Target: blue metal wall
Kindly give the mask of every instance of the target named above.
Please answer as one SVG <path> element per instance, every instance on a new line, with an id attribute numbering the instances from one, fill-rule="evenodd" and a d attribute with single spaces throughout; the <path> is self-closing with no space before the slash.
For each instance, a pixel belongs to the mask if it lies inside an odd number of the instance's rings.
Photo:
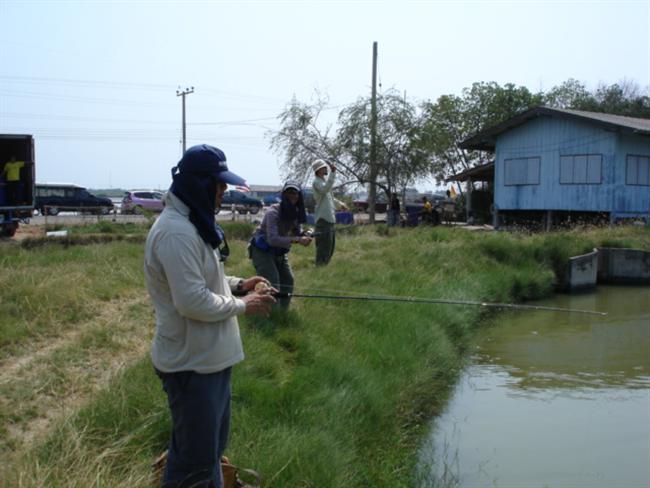
<path id="1" fill-rule="evenodd" d="M 650 138 L 637 136 L 625 136 L 582 121 L 552 117 L 539 117 L 498 136 L 496 143 L 495 162 L 495 204 L 499 210 L 548 210 L 613 212 L 622 215 L 632 213 L 646 213 L 650 211 L 650 187 L 625 185 L 626 154 L 650 155 Z M 598 184 L 560 184 L 560 156 L 598 154 L 602 155 L 602 182 Z M 505 185 L 505 160 L 510 159 L 540 157 L 539 185 Z"/>
<path id="2" fill-rule="evenodd" d="M 619 140 L 618 149 L 616 153 L 617 163 L 615 170 L 614 187 L 614 212 L 620 216 L 629 216 L 638 215 L 643 213 L 650 214 L 650 186 L 626 185 L 626 161 L 628 155 L 637 155 L 650 156 L 650 142 L 649 138 L 631 135 L 620 135 Z"/>

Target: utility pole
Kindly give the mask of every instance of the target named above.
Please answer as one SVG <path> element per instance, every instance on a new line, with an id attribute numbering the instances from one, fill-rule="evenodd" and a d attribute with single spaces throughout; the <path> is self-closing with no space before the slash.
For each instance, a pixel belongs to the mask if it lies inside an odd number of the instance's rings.
<path id="1" fill-rule="evenodd" d="M 374 224 L 375 218 L 376 182 L 378 173 L 376 140 L 377 136 L 377 108 L 376 103 L 377 91 L 376 87 L 377 83 L 377 56 L 378 48 L 376 40 L 373 44 L 372 80 L 371 112 L 370 131 L 370 166 L 369 177 L 370 183 L 368 196 L 369 212 L 369 222 Z"/>
<path id="2" fill-rule="evenodd" d="M 185 153 L 186 147 L 186 117 L 185 100 L 185 96 L 194 92 L 194 87 L 187 88 L 183 91 L 181 91 L 180 88 L 176 91 L 176 95 L 182 97 L 182 136 L 183 154 Z"/>

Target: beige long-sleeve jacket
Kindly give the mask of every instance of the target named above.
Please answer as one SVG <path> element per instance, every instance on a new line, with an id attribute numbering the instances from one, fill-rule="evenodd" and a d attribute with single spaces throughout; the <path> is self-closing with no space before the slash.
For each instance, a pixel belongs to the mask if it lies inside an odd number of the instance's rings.
<path id="1" fill-rule="evenodd" d="M 330 223 L 336 223 L 336 208 L 341 206 L 344 203 L 333 197 L 332 193 L 332 189 L 336 179 L 335 173 L 330 170 L 326 180 L 317 176 L 314 178 L 312 186 L 314 194 L 315 204 L 314 221 L 317 222 L 320 218 Z"/>
<path id="2" fill-rule="evenodd" d="M 223 263 L 219 259 L 219 253 L 204 242 L 189 219 L 189 208 L 172 193 L 168 191 L 165 209 L 150 230 L 146 243 L 144 268 L 146 285 L 155 309 L 156 324 L 151 353 L 154 366 L 162 372 L 193 371 L 201 373 L 211 373 L 220 371 L 245 359 L 236 315 L 244 313 L 246 307 L 243 301 L 232 296 L 231 290 L 235 288 L 241 278 L 225 276 Z"/>

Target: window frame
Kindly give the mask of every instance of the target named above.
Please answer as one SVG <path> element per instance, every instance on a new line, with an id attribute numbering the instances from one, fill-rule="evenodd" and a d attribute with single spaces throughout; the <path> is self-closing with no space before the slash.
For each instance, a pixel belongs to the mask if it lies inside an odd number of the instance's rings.
<path id="1" fill-rule="evenodd" d="M 541 156 L 532 156 L 528 157 L 508 158 L 503 160 L 504 168 L 504 186 L 539 186 L 541 183 Z M 508 181 L 508 163 L 514 161 L 524 161 L 525 159 L 529 165 L 531 160 L 535 160 L 537 163 L 536 182 L 517 182 L 513 183 Z M 527 170 L 527 175 L 529 173 Z"/>
<path id="2" fill-rule="evenodd" d="M 650 155 L 634 154 L 626 154 L 625 180 L 625 186 L 650 186 Z M 639 162 L 638 158 L 642 158 L 647 160 L 648 169 L 647 170 L 647 183 L 639 183 Z M 637 168 L 636 173 L 636 183 L 629 183 L 629 174 L 630 158 L 632 157 L 637 158 L 636 164 Z"/>
<path id="3" fill-rule="evenodd" d="M 558 180 L 560 185 L 603 185 L 603 153 L 578 153 L 576 154 L 560 154 L 559 165 L 559 176 Z M 594 156 L 600 157 L 599 166 L 599 181 L 593 182 L 588 181 L 589 171 L 589 159 Z M 581 157 L 586 158 L 585 175 L 585 181 L 575 181 L 575 176 L 576 158 Z M 572 158 L 572 172 L 571 170 L 572 181 L 563 181 L 562 162 L 564 158 Z"/>

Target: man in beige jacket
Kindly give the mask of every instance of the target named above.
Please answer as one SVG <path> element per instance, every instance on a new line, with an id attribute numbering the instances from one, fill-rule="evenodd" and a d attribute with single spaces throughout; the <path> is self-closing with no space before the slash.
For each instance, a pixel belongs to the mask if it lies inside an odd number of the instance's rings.
<path id="1" fill-rule="evenodd" d="M 228 184 L 237 185 L 245 183 L 243 179 L 228 170 L 224 153 L 213 146 L 201 145 L 188 149 L 176 167 L 172 169 L 173 182 L 167 195 L 165 209 L 150 230 L 146 243 L 144 272 L 147 288 L 155 309 L 156 324 L 151 353 L 153 364 L 167 394 L 172 421 L 172 433 L 162 487 L 167 488 L 221 488 L 223 483 L 219 461 L 227 443 L 230 419 L 230 390 L 232 366 L 245 359 L 237 319 L 240 314 L 267 315 L 275 299 L 269 294 L 252 292 L 240 298 L 233 296 L 233 291 L 247 292 L 254 290 L 256 283 L 268 281 L 258 276 L 246 279 L 225 275 L 223 263 L 229 252 L 224 233 L 216 223 L 214 215 Z"/>

